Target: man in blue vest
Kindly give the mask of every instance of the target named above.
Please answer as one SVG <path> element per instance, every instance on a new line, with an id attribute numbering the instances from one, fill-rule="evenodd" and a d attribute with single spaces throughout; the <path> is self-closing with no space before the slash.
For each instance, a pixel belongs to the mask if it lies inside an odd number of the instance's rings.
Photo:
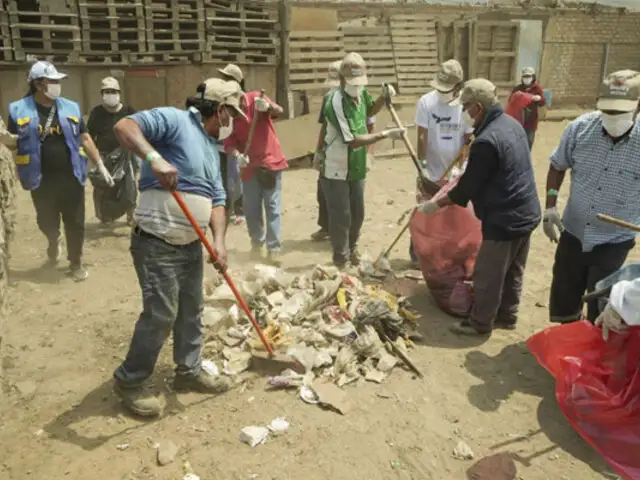
<path id="1" fill-rule="evenodd" d="M 104 165 L 97 149 L 85 126 L 79 104 L 61 97 L 61 80 L 67 77 L 48 62 L 40 61 L 33 65 L 28 76 L 29 92 L 25 97 L 9 105 L 9 131 L 17 136 L 16 164 L 20 181 L 24 189 L 30 191 L 36 212 L 38 226 L 48 240 L 47 256 L 49 265 L 57 264 L 60 253 L 60 219 L 64 224 L 70 273 L 76 281 L 84 280 L 89 276 L 82 264 L 82 258 L 85 229 L 85 201 L 84 188 L 87 178 L 87 155 L 109 185 L 113 185 L 113 180 Z"/>
<path id="2" fill-rule="evenodd" d="M 529 251 L 531 234 L 541 221 L 541 209 L 535 182 L 528 139 L 523 127 L 513 118 L 505 114 L 497 99 L 495 85 L 486 79 L 479 78 L 467 81 L 458 99 L 473 122 L 475 139 L 471 145 L 467 167 L 456 186 L 439 199 L 426 201 L 419 206 L 420 211 L 428 215 L 434 214 L 440 208 L 451 205 L 466 206 L 471 200 L 476 215 L 482 223 L 482 242 L 473 274 L 474 304 L 470 317 L 456 325 L 453 329 L 457 334 L 489 336 L 494 328 L 514 329 L 516 325 L 524 273 Z"/>
<path id="3" fill-rule="evenodd" d="M 222 185 L 216 140 L 224 140 L 232 133 L 234 116 L 242 115 L 239 104 L 242 94 L 238 84 L 220 79 L 209 79 L 199 86 L 197 96 L 189 99 L 189 110 L 181 110 L 171 107 L 157 108 L 137 113 L 118 122 L 113 129 L 121 145 L 143 159 L 139 184 L 140 196 L 135 215 L 135 226 L 131 240 L 131 253 L 142 292 L 143 310 L 138 319 L 126 359 L 115 371 L 115 390 L 129 410 L 140 416 L 158 416 L 163 408 L 161 400 L 145 391 L 142 385 L 152 374 L 161 349 L 169 334 L 173 333 L 173 357 L 177 366 L 173 389 L 197 391 L 203 393 L 222 393 L 230 387 L 228 377 L 214 376 L 202 369 L 201 351 L 204 338 L 201 317 L 203 306 L 203 250 L 197 235 L 170 192 L 176 189 L 202 229 L 211 228 L 215 247 L 220 261 L 215 267 L 223 270 L 226 257 L 225 237 L 226 229 L 226 196 Z"/>

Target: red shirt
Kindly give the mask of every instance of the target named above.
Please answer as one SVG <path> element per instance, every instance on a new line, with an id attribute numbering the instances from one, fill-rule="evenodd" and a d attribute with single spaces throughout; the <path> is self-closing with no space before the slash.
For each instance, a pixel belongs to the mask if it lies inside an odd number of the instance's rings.
<path id="1" fill-rule="evenodd" d="M 504 110 L 506 114 L 516 119 L 524 128 L 525 120 L 524 110 L 530 107 L 533 101 L 533 95 L 520 91 L 516 91 L 511 94 Z"/>
<path id="2" fill-rule="evenodd" d="M 528 86 L 521 84 L 516 86 L 513 91 L 514 92 L 520 91 L 535 96 L 540 96 L 541 100 L 538 102 L 532 102 L 528 109 L 526 119 L 523 126 L 527 130 L 536 131 L 538 126 L 538 108 L 546 105 L 546 102 L 543 90 L 540 84 L 535 82 Z"/>
<path id="3" fill-rule="evenodd" d="M 245 93 L 243 100 L 243 110 L 248 120 L 239 116 L 234 119 L 232 134 L 224 142 L 224 147 L 226 152 L 230 153 L 233 149 L 237 149 L 240 153 L 244 153 L 246 143 L 248 138 L 251 121 L 255 114 L 259 115 L 248 154 L 250 162 L 248 166 L 241 171 L 241 177 L 245 182 L 253 176 L 254 169 L 262 167 L 275 171 L 285 170 L 288 166 L 275 130 L 273 120 L 268 112 L 262 113 L 255 111 L 255 99 L 260 96 L 260 92 L 255 91 Z M 272 100 L 265 96 L 264 99 L 270 103 L 275 104 Z"/>

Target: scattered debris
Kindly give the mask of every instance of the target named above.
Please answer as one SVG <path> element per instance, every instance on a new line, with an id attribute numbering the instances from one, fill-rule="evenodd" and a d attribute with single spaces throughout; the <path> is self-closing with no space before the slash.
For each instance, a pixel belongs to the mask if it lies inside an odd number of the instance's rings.
<path id="1" fill-rule="evenodd" d="M 192 466 L 191 466 L 190 462 L 186 461 L 183 465 L 183 470 L 185 474 L 183 477 L 183 480 L 201 480 L 199 476 L 195 474 L 195 473 Z"/>
<path id="2" fill-rule="evenodd" d="M 204 359 L 201 364 L 201 368 L 208 374 L 212 376 L 218 376 L 220 373 L 218 368 L 216 364 L 210 360 L 206 359 Z"/>
<path id="3" fill-rule="evenodd" d="M 331 383 L 320 381 L 314 382 L 314 390 L 318 398 L 318 403 L 322 406 L 330 408 L 345 416 L 352 409 L 352 405 L 347 396 L 346 392 L 335 385 Z"/>
<path id="4" fill-rule="evenodd" d="M 173 462 L 178 452 L 178 447 L 171 441 L 161 441 L 157 449 L 157 461 L 160 466 L 165 466 Z"/>
<path id="5" fill-rule="evenodd" d="M 271 432 L 273 434 L 277 436 L 282 434 L 286 432 L 289 427 L 289 423 L 285 419 L 281 418 L 275 418 L 267 427 Z"/>
<path id="6" fill-rule="evenodd" d="M 116 448 L 121 451 L 123 451 L 129 448 L 130 444 L 126 443 L 122 444 L 120 444 L 116 445 Z"/>
<path id="7" fill-rule="evenodd" d="M 22 400 L 30 400 L 34 398 L 37 390 L 37 385 L 35 382 L 28 380 L 15 383 L 15 387 Z"/>
<path id="8" fill-rule="evenodd" d="M 471 448 L 464 442 L 460 441 L 457 445 L 453 451 L 453 457 L 459 460 L 473 460 L 475 457 L 475 455 Z"/>
<path id="9" fill-rule="evenodd" d="M 267 439 L 269 435 L 270 431 L 267 427 L 252 426 L 248 426 L 243 428 L 240 433 L 240 441 L 252 447 L 255 447 L 264 443 Z"/>

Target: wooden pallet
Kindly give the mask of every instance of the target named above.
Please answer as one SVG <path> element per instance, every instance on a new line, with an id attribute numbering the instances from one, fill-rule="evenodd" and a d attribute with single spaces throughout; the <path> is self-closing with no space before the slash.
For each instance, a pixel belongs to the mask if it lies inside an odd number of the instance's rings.
<path id="1" fill-rule="evenodd" d="M 316 90 L 323 89 L 328 70 L 329 63 L 344 58 L 343 37 L 341 32 L 331 31 L 300 31 L 291 33 L 289 41 L 289 81 L 291 90 Z"/>
<path id="2" fill-rule="evenodd" d="M 393 51 L 397 75 L 399 91 L 402 95 L 421 95 L 433 89 L 428 85 L 439 68 L 438 61 L 436 24 L 433 16 L 417 15 L 392 15 L 389 20 Z"/>
<path id="3" fill-rule="evenodd" d="M 397 84 L 398 82 L 389 25 L 377 25 L 379 26 L 346 27 L 342 27 L 343 39 L 344 48 L 346 52 L 358 52 L 364 59 L 367 64 L 367 73 L 370 86 L 385 83 Z"/>
<path id="4" fill-rule="evenodd" d="M 9 10 L 8 15 L 10 24 L 12 43 L 16 60 L 26 60 L 26 55 L 47 56 L 57 56 L 66 61 L 77 56 L 81 50 L 81 33 L 77 16 L 73 14 L 52 14 L 37 12 L 28 12 Z"/>
<path id="5" fill-rule="evenodd" d="M 176 64 L 184 64 L 201 63 L 204 58 L 204 54 L 201 52 L 153 52 L 131 53 L 131 52 L 127 54 L 130 64 L 146 64 L 163 63 L 167 64 L 171 63 Z"/>
<path id="6" fill-rule="evenodd" d="M 123 0 L 81 0 L 78 5 L 82 35 L 82 52 L 90 54 L 110 53 L 123 51 L 142 52 L 146 50 L 146 28 L 143 5 L 141 1 L 134 2 Z"/>
<path id="7" fill-rule="evenodd" d="M 12 44 L 11 32 L 9 24 L 9 17 L 5 11 L 0 11 L 0 61 L 12 61 L 14 58 L 14 53 L 13 49 Z"/>
<path id="8" fill-rule="evenodd" d="M 203 0 L 189 0 L 177 2 L 168 0 L 145 0 L 145 16 L 147 51 L 151 52 L 180 54 L 184 52 L 200 52 L 205 50 L 206 40 Z"/>
<path id="9" fill-rule="evenodd" d="M 206 12 L 205 21 L 208 45 L 218 48 L 227 48 L 259 51 L 263 55 L 273 56 L 277 55 L 279 47 L 278 25 L 276 20 L 271 19 L 268 14 L 263 12 L 235 11 L 220 11 L 208 8 Z"/>
<path id="10" fill-rule="evenodd" d="M 243 11 L 249 12 L 262 13 L 269 8 L 269 2 L 262 0 L 204 0 L 205 7 L 220 11 Z"/>

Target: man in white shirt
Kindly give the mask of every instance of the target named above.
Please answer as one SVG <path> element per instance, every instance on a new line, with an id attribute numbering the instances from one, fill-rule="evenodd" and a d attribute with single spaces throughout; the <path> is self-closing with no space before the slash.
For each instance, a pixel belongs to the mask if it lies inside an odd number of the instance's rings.
<path id="1" fill-rule="evenodd" d="M 430 84 L 433 90 L 421 97 L 416 106 L 415 122 L 417 127 L 417 138 L 418 156 L 422 165 L 423 173 L 429 179 L 436 182 L 440 180 L 451 164 L 455 161 L 463 147 L 469 140 L 473 132 L 473 128 L 463 113 L 462 104 L 451 105 L 452 101 L 457 97 L 463 84 L 464 74 L 462 67 L 458 61 L 451 59 L 441 64 L 438 72 Z M 410 252 L 412 263 L 417 264 L 417 260 L 411 243 Z"/>

